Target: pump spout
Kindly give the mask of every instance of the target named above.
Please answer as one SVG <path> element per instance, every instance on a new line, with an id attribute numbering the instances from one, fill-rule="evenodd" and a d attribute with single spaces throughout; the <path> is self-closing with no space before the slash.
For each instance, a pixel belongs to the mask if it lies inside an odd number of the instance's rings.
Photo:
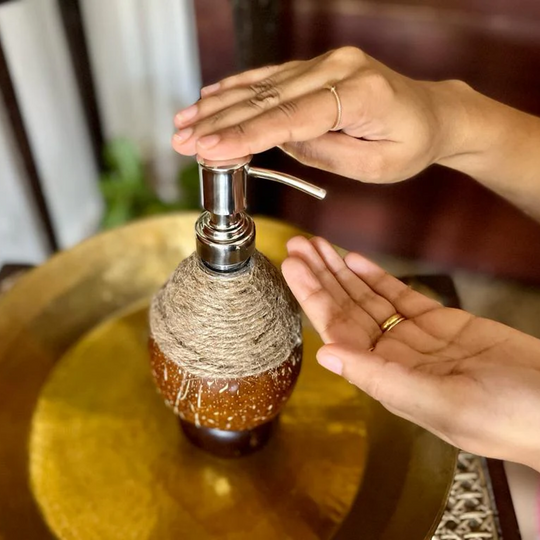
<path id="1" fill-rule="evenodd" d="M 250 167 L 251 155 L 237 160 L 216 162 L 198 159 L 201 190 L 201 200 L 204 211 L 196 223 L 197 251 L 204 264 L 216 272 L 229 272 L 237 270 L 247 262 L 255 250 L 255 223 L 247 213 L 246 186 L 248 177 L 259 177 L 280 182 L 300 190 L 319 199 L 326 197 L 326 191 L 305 181 L 292 176 L 272 171 Z"/>

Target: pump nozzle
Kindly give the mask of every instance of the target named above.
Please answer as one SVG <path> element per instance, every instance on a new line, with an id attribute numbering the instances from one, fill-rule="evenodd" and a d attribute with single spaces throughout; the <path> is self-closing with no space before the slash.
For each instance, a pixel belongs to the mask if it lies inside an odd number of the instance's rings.
<path id="1" fill-rule="evenodd" d="M 246 214 L 247 203 L 246 198 L 246 184 L 248 176 L 272 180 L 291 186 L 319 199 L 323 199 L 327 195 L 325 190 L 293 176 L 269 170 L 250 167 L 251 155 L 237 160 L 216 162 L 198 158 L 201 187 L 202 205 L 205 210 L 196 223 L 197 251 L 205 264 L 216 271 L 231 271 L 240 267 L 249 259 L 255 248 L 255 225 L 251 217 Z"/>

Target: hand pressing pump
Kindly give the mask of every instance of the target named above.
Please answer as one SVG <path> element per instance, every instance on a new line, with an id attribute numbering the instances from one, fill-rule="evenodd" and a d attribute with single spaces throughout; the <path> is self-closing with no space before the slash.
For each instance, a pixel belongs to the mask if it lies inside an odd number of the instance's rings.
<path id="1" fill-rule="evenodd" d="M 230 162 L 199 161 L 203 211 L 196 224 L 196 252 L 182 262 L 153 299 L 150 310 L 150 347 L 152 371 L 157 385 L 167 404 L 178 415 L 185 434 L 196 445 L 221 456 L 239 456 L 259 448 L 267 441 L 278 414 L 291 394 L 299 374 L 302 355 L 302 334 L 300 309 L 278 269 L 255 248 L 256 231 L 254 221 L 246 212 L 246 182 L 248 177 L 264 178 L 284 183 L 320 199 L 327 195 L 324 190 L 295 177 L 249 166 L 251 156 Z"/>

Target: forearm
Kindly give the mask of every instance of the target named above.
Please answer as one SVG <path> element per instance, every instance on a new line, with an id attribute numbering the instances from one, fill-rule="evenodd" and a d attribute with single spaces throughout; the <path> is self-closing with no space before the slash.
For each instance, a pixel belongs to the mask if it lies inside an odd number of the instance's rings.
<path id="1" fill-rule="evenodd" d="M 441 164 L 468 174 L 487 187 L 507 199 L 540 222 L 540 119 L 497 102 L 475 91 L 463 83 L 450 81 L 434 86 L 444 136 L 448 139 L 446 147 L 449 153 L 436 161 Z"/>

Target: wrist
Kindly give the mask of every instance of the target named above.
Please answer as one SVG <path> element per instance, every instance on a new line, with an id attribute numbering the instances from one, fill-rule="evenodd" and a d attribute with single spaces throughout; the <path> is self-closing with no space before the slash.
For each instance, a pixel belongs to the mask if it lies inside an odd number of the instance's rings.
<path id="1" fill-rule="evenodd" d="M 489 127 L 485 122 L 490 120 L 492 115 L 487 110 L 490 100 L 477 92 L 465 82 L 457 80 L 448 80 L 434 83 L 428 83 L 435 118 L 438 125 L 434 163 L 458 169 L 465 168 L 464 164 L 471 161 L 480 159 L 490 151 L 499 136 L 497 124 Z"/>
<path id="2" fill-rule="evenodd" d="M 509 158 L 514 160 L 517 155 L 523 162 L 523 153 L 536 156 L 536 148 L 540 135 L 540 119 L 494 100 L 478 92 L 464 82 L 451 80 L 438 83 L 431 83 L 435 115 L 440 126 L 438 152 L 434 162 L 463 172 L 483 181 L 487 177 L 495 176 L 501 161 Z M 533 148 L 529 148 L 532 140 Z"/>
<path id="3" fill-rule="evenodd" d="M 540 473 L 540 444 L 537 444 L 535 447 L 523 453 L 522 452 L 523 456 L 519 455 L 522 459 L 516 460 L 519 462 L 527 466 Z"/>

